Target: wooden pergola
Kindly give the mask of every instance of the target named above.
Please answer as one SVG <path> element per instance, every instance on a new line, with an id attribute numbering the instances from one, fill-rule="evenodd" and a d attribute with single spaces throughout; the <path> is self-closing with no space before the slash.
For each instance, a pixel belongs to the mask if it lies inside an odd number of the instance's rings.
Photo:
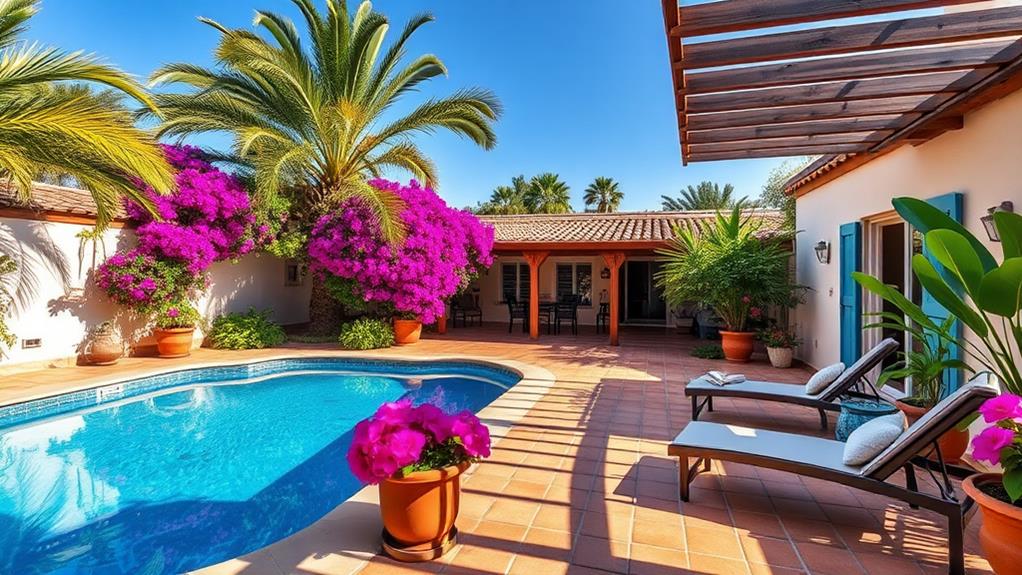
<path id="1" fill-rule="evenodd" d="M 965 112 L 1018 88 L 1022 81 L 1022 6 L 990 8 L 989 4 L 972 0 L 726 0 L 680 7 L 678 0 L 662 0 L 683 162 L 812 155 L 823 156 L 803 173 L 811 174 L 840 154 L 846 170 L 906 143 L 917 144 L 962 127 Z M 894 18 L 851 24 L 827 25 L 828 20 L 884 14 Z M 775 32 L 773 27 L 805 24 L 792 31 Z M 731 32 L 726 38 L 696 39 Z M 922 9 L 908 17 L 898 13 Z"/>

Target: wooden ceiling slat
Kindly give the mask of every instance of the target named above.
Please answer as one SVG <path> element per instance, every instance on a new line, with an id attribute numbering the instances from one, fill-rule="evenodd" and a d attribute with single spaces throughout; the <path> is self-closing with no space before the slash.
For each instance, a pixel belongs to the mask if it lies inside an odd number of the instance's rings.
<path id="1" fill-rule="evenodd" d="M 753 149 L 708 153 L 690 153 L 689 162 L 695 162 L 740 159 L 776 157 L 807 156 L 826 154 L 863 152 L 868 148 L 869 144 L 846 144 L 842 145 L 814 146 L 800 146 L 783 148 Z"/>
<path id="2" fill-rule="evenodd" d="M 884 137 L 891 134 L 894 130 L 875 132 L 856 132 L 829 134 L 814 134 L 799 136 L 775 138 L 763 138 L 748 140 L 706 143 L 702 144 L 690 143 L 689 150 L 691 154 L 699 155 L 709 153 L 725 152 L 732 151 L 811 146 L 828 146 L 847 144 L 867 144 L 881 141 Z"/>
<path id="3" fill-rule="evenodd" d="M 911 50 L 898 50 L 848 56 L 755 66 L 689 74 L 685 74 L 686 94 L 695 94 L 818 82 L 859 79 L 925 72 L 995 66 L 1012 60 L 1022 52 L 1019 42 L 1012 40 L 998 40 L 958 45 L 937 46 Z"/>
<path id="4" fill-rule="evenodd" d="M 844 102 L 838 102 L 758 109 L 720 113 L 687 115 L 686 129 L 690 131 L 785 123 L 790 122 L 805 122 L 816 120 L 899 113 L 926 112 L 934 109 L 949 98 L 946 94 L 931 96 L 906 96 Z"/>
<path id="5" fill-rule="evenodd" d="M 973 70 L 965 70 L 854 80 L 769 88 L 762 89 L 697 95 L 686 97 L 686 112 L 693 113 L 724 112 L 723 111 L 851 100 L 892 96 L 929 94 L 945 92 L 955 92 L 966 89 L 993 72 L 993 68 L 981 68 Z"/>
<path id="6" fill-rule="evenodd" d="M 977 0 L 757 0 L 729 0 L 682 7 L 680 23 L 671 33 L 676 36 L 697 36 L 835 19 L 943 6 L 971 3 Z"/>
<path id="7" fill-rule="evenodd" d="M 1022 6 L 1006 7 L 853 25 L 838 26 L 699 43 L 687 43 L 683 64 L 686 69 L 692 69 L 781 60 L 873 50 L 982 39 L 1022 34 Z"/>
<path id="8" fill-rule="evenodd" d="M 691 145 L 717 142 L 821 134 L 832 134 L 862 131 L 889 132 L 899 128 L 919 118 L 921 114 L 896 114 L 822 120 L 816 121 L 728 128 L 688 132 L 687 143 Z"/>

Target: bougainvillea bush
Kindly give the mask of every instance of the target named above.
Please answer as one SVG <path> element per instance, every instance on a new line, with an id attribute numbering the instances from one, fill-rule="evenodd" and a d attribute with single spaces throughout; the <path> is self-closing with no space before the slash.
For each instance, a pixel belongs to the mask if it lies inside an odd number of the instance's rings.
<path id="1" fill-rule="evenodd" d="M 490 438 L 488 430 L 470 410 L 450 415 L 429 403 L 414 407 L 410 398 L 382 405 L 374 415 L 356 424 L 353 442 L 347 454 L 348 463 L 354 475 L 364 483 L 375 484 L 390 477 L 402 477 L 417 471 L 433 470 L 475 461 L 490 456 Z"/>
<path id="2" fill-rule="evenodd" d="M 385 241 L 372 209 L 360 198 L 347 199 L 337 210 L 320 218 L 314 226 L 309 243 L 310 268 L 313 272 L 351 281 L 355 292 L 367 302 L 379 302 L 391 305 L 399 314 L 417 317 L 426 323 L 432 323 L 443 313 L 445 302 L 463 288 L 483 269 L 492 263 L 493 230 L 467 211 L 452 209 L 432 190 L 413 181 L 406 185 L 379 179 L 370 182 L 373 187 L 393 193 L 406 204 L 399 217 L 405 229 L 405 240 L 394 246 Z"/>
<path id="3" fill-rule="evenodd" d="M 96 284 L 116 303 L 143 313 L 152 313 L 166 302 L 187 295 L 204 286 L 204 277 L 193 274 L 183 265 L 177 262 L 160 260 L 137 249 L 126 252 L 119 252 L 110 257 L 97 269 L 95 277 Z"/>

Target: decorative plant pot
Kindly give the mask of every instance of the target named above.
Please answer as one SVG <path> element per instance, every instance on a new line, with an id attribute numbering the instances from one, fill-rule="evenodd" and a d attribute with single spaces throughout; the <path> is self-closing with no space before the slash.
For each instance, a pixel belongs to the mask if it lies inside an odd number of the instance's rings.
<path id="1" fill-rule="evenodd" d="M 159 357 L 166 358 L 178 358 L 190 355 L 195 327 L 186 328 L 154 329 L 154 335 L 156 342 Z"/>
<path id="2" fill-rule="evenodd" d="M 942 458 L 948 463 L 958 463 L 968 447 L 969 433 L 967 429 L 961 430 L 952 428 L 941 436 L 937 441 Z M 898 408 L 905 414 L 910 425 L 926 413 L 931 408 L 922 408 L 899 401 L 894 401 Z M 931 460 L 936 460 L 936 454 L 932 447 L 928 447 L 919 453 Z"/>
<path id="3" fill-rule="evenodd" d="M 384 479 L 379 486 L 380 509 L 384 526 L 384 551 L 397 560 L 409 562 L 426 561 L 440 557 L 456 543 L 456 532 L 455 523 L 459 511 L 460 495 L 460 475 L 469 467 L 468 463 L 442 469 L 411 473 L 402 479 Z"/>
<path id="4" fill-rule="evenodd" d="M 394 335 L 396 344 L 401 345 L 413 344 L 419 341 L 421 335 L 422 325 L 421 320 L 411 320 L 395 318 L 393 321 Z"/>
<path id="5" fill-rule="evenodd" d="M 767 353 L 772 366 L 776 368 L 788 368 L 791 366 L 793 357 L 793 348 L 782 348 L 766 347 Z"/>
<path id="6" fill-rule="evenodd" d="M 720 334 L 722 338 L 722 346 L 726 360 L 734 362 L 748 362 L 753 352 L 756 332 L 736 332 L 720 330 Z"/>
<path id="7" fill-rule="evenodd" d="M 83 351 L 83 355 L 87 362 L 93 365 L 113 365 L 123 356 L 124 350 L 123 342 L 120 337 L 115 334 L 107 334 L 95 335 L 88 340 Z"/>
<path id="8" fill-rule="evenodd" d="M 1003 575 L 1014 575 L 1022 573 L 1022 546 L 1018 545 L 1022 538 L 1022 508 L 1016 506 L 989 495 L 980 488 L 986 484 L 1001 484 L 1001 474 L 986 473 L 971 475 L 962 482 L 963 491 L 977 503 L 981 510 L 982 522 L 979 534 L 980 542 L 987 559 L 995 573 Z"/>
<path id="9" fill-rule="evenodd" d="M 892 414 L 898 411 L 897 407 L 885 401 L 870 399 L 849 399 L 841 402 L 839 415 L 835 427 L 835 440 L 845 442 L 854 430 L 871 420 L 881 416 Z"/>

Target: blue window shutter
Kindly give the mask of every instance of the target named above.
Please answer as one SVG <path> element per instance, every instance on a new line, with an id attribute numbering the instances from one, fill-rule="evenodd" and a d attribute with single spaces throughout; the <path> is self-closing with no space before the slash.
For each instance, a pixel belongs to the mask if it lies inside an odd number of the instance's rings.
<path id="1" fill-rule="evenodd" d="M 840 360 L 847 365 L 854 363 L 860 356 L 862 336 L 861 287 L 853 280 L 852 273 L 861 269 L 862 256 L 861 222 L 853 222 L 840 226 L 839 258 L 840 272 Z"/>
<path id="2" fill-rule="evenodd" d="M 928 203 L 942 210 L 951 218 L 959 223 L 963 223 L 963 193 L 951 193 L 928 199 Z M 924 289 L 922 293 L 922 310 L 932 319 L 939 324 L 949 317 L 950 313 L 941 305 Z M 961 369 L 948 369 L 945 374 L 945 379 L 949 392 L 958 388 L 962 381 Z M 923 253 L 939 271 L 943 272 L 943 266 L 929 253 L 924 242 Z M 952 328 L 953 334 L 960 340 L 962 336 L 962 327 L 960 322 L 955 322 Z M 951 358 L 960 359 L 961 351 L 959 346 L 953 346 L 950 351 Z M 959 296 L 963 295 L 960 288 L 955 290 Z"/>

